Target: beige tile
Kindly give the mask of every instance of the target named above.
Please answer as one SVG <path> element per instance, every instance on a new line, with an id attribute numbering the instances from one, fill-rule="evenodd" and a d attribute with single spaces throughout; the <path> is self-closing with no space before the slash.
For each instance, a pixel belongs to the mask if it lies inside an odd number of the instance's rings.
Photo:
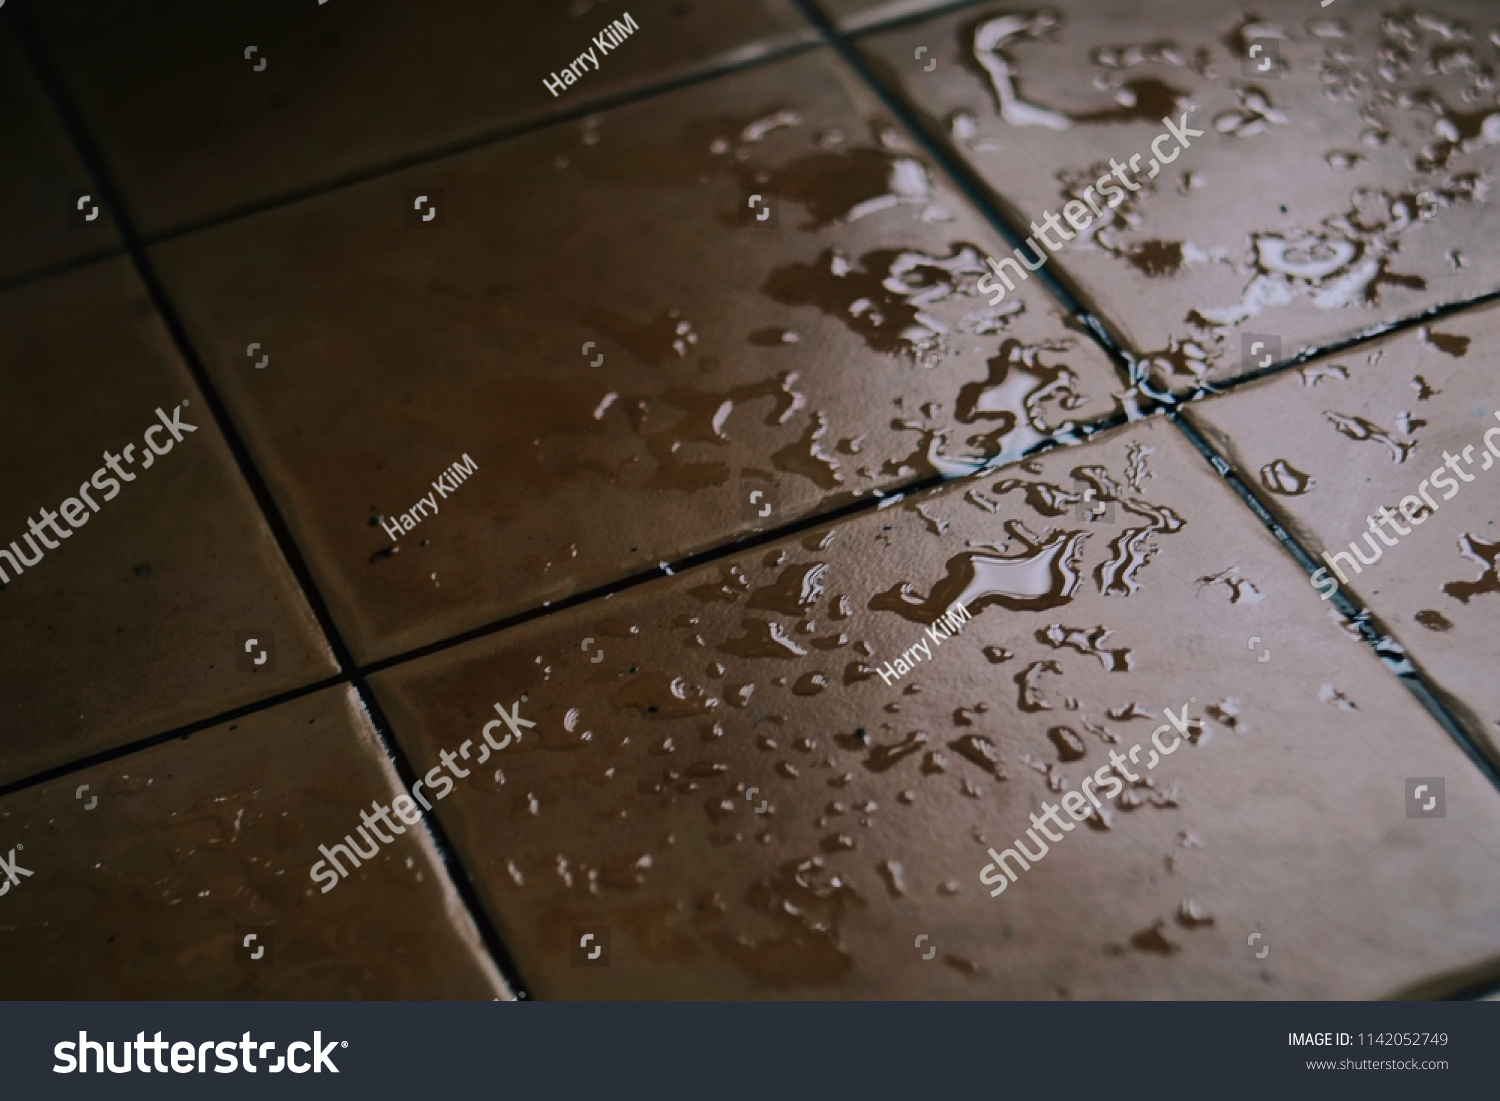
<path id="1" fill-rule="evenodd" d="M 200 395 L 128 261 L 113 259 L 0 294 L 0 372 L 8 379 L 0 413 L 0 463 L 9 473 L 0 511 L 6 658 L 0 665 L 0 783 L 8 782 L 318 680 L 337 671 L 333 656 Z M 267 656 L 261 669 L 237 667 L 238 631 L 254 632 Z M 27 525 L 71 500 L 75 531 L 64 514 L 39 542 Z M 174 439 L 159 423 L 157 409 L 197 430 Z M 105 470 L 105 453 L 113 455 L 130 481 Z M 149 453 L 143 437 L 156 425 L 151 439 L 167 454 Z"/>
<path id="2" fill-rule="evenodd" d="M 546 997 L 985 998 L 1368 998 L 1494 966 L 1499 909 L 1500 797 L 1374 655 L 1328 620 L 1293 561 L 1232 497 L 1178 431 L 1156 419 L 886 509 L 378 673 L 373 684 L 402 744 L 421 768 L 442 767 L 442 752 L 465 774 L 437 810 L 530 982 Z M 982 881 L 991 848 L 1006 849 L 1049 801 L 1109 772 L 1111 748 L 1137 781 L 1105 795 L 1106 829 L 1075 825 L 997 898 Z M 962 597 L 975 618 L 890 686 L 872 672 L 922 640 L 935 614 Z M 1406 777 L 1444 777 L 1444 819 L 1406 818 Z M 589 926 L 610 929 L 609 967 L 574 966 L 569 951 Z M 1153 762 L 1152 733 L 1185 704 L 1196 740 L 1161 733 L 1171 755 Z M 492 754 L 481 740 L 499 704 L 535 727 L 488 730 L 502 748 Z M 1339 922 L 1313 921 L 1323 898 L 1340 900 Z"/>
<path id="3" fill-rule="evenodd" d="M 624 7 L 579 0 L 570 3 L 482 5 L 458 0 L 430 0 L 419 9 L 389 0 L 271 5 L 243 0 L 206 5 L 180 0 L 156 3 L 151 18 L 105 0 L 60 0 L 33 11 L 44 38 L 98 141 L 143 233 L 157 232 L 483 137 L 497 130 L 661 82 L 680 79 L 810 39 L 813 33 L 787 0 L 643 0 Z M 599 65 L 555 97 L 542 81 L 578 58 L 628 10 L 637 26 L 614 50 L 594 56 Z"/>
<path id="4" fill-rule="evenodd" d="M 352 689 L 336 688 L 0 798 L 0 848 L 31 873 L 8 886 L 0 929 L 7 965 L 0 974 L 0 990 L 10 999 L 487 999 L 507 994 L 424 829 L 414 828 L 325 894 L 308 877 L 319 847 L 360 826 L 359 811 L 377 797 L 389 801 L 402 787 Z M 235 947 L 254 931 L 245 957 L 266 946 L 259 962 L 236 958 Z"/>
<path id="5" fill-rule="evenodd" d="M 0 101 L 6 105 L 0 116 L 0 146 L 6 153 L 0 164 L 0 282 L 8 282 L 119 244 L 110 219 L 101 207 L 98 192 L 74 154 L 43 93 L 30 70 L 7 23 L 0 23 Z"/>
<path id="6" fill-rule="evenodd" d="M 1101 351 L 1037 288 L 992 313 L 974 287 L 994 235 L 886 118 L 877 100 L 829 53 L 806 54 L 154 247 L 153 251 L 194 340 L 268 476 L 346 636 L 361 660 L 388 656 L 848 502 L 855 495 L 956 471 L 1112 413 L 1118 378 Z M 427 494 L 433 498 L 398 543 L 384 530 Z M 444 471 L 467 455 L 476 470 L 450 495 Z M 244 349 L 256 340 L 272 358 L 266 370 L 252 370 Z M 420 195 L 438 212 L 428 224 L 415 215 Z"/>
<path id="7" fill-rule="evenodd" d="M 1500 310 L 1491 304 L 1318 361 L 1189 409 L 1191 420 L 1205 430 L 1314 556 L 1343 552 L 1337 564 L 1347 580 L 1346 593 L 1389 626 L 1492 761 L 1500 762 L 1500 686 L 1493 675 L 1500 658 L 1495 612 L 1500 603 L 1496 561 L 1500 532 L 1495 502 L 1500 472 L 1488 470 L 1500 453 L 1500 401 L 1483 365 L 1500 337 Z M 1396 510 L 1406 496 L 1418 522 L 1377 523 L 1381 508 Z M 1339 577 L 1327 566 L 1317 589 L 1331 596 Z M 1436 512 L 1419 496 L 1425 486 Z"/>
<path id="8" fill-rule="evenodd" d="M 1129 0 L 1069 1 L 1030 16 L 988 7 L 963 11 L 859 40 L 877 69 L 990 185 L 1013 224 L 1028 227 L 1076 198 L 1091 224 L 1063 247 L 1047 269 L 1064 275 L 1139 356 L 1153 388 L 1185 389 L 1238 375 L 1246 364 L 1277 361 L 1500 286 L 1499 217 L 1488 180 L 1496 171 L 1500 118 L 1493 75 L 1499 56 L 1485 5 L 1447 2 L 1401 13 L 1353 2 L 1325 11 L 1294 0 L 1270 0 L 1248 15 L 1238 8 L 1171 0 L 1146 6 Z M 1157 152 L 1180 151 L 1159 167 L 1151 149 L 1168 116 L 1204 133 L 1186 147 L 1167 137 Z M 1138 190 L 1121 203 L 1120 179 L 1107 194 L 1093 189 L 1114 160 Z M 1088 210 L 1085 189 L 1106 208 L 1107 223 Z M 1283 67 L 1269 66 L 1266 42 L 1277 46 Z M 921 63 L 912 59 L 917 43 L 932 48 Z"/>

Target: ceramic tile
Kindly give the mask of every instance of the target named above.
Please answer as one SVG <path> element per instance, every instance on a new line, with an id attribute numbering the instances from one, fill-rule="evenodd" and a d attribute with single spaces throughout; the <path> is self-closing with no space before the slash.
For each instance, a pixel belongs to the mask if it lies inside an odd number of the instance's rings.
<path id="1" fill-rule="evenodd" d="M 109 217 L 100 207 L 98 191 L 75 156 L 42 91 L 27 64 L 7 24 L 0 22 L 0 98 L 7 106 L 0 114 L 0 145 L 7 153 L 0 167 L 0 284 L 119 244 Z"/>
<path id="2" fill-rule="evenodd" d="M 858 41 L 877 69 L 990 185 L 1012 225 L 1039 225 L 1048 262 L 1122 336 L 1150 389 L 1190 389 L 1500 287 L 1500 212 L 1490 195 L 1500 133 L 1494 73 L 1500 50 L 1487 6 L 1476 3 L 1425 5 L 1396 12 L 1358 1 L 1323 11 L 1292 0 L 1271 0 L 1247 14 L 1240 9 L 1169 0 L 1144 6 L 1131 0 L 1069 1 L 1044 10 L 968 9 Z M 1050 229 L 1046 217 L 1063 218 L 1076 202 L 1075 222 Z M 931 48 L 921 63 L 912 58 L 918 43 Z"/>
<path id="3" fill-rule="evenodd" d="M 617 4 L 475 5 L 461 0 L 431 0 L 418 10 L 389 0 L 267 4 L 244 0 L 205 5 L 183 0 L 158 0 L 147 10 L 95 0 L 63 0 L 33 7 L 33 17 L 115 173 L 139 228 L 151 234 L 471 140 L 524 121 L 754 57 L 811 38 L 811 30 L 786 0 L 641 0 L 627 8 L 636 27 L 614 48 L 582 63 L 583 76 L 554 96 L 542 82 L 588 51 L 628 11 Z"/>
<path id="4" fill-rule="evenodd" d="M 1500 599 L 1496 568 L 1500 526 L 1495 504 L 1500 474 L 1488 469 L 1500 454 L 1500 403 L 1484 367 L 1500 342 L 1500 310 L 1492 304 L 1373 342 L 1189 408 L 1189 414 L 1313 555 L 1342 555 L 1318 580 L 1318 594 L 1327 600 L 1341 583 L 1357 605 L 1367 605 L 1397 636 L 1470 733 L 1496 763 L 1500 760 L 1500 689 L 1493 672 L 1500 663 L 1500 636 L 1493 616 Z M 1414 523 L 1398 509 L 1405 498 Z M 1381 522 L 1383 508 L 1395 516 Z"/>
<path id="5" fill-rule="evenodd" d="M 5 661 L 0 662 L 0 783 L 5 783 L 303 685 L 336 672 L 336 664 L 296 583 L 189 375 L 128 260 L 105 261 L 0 294 L 0 373 L 6 378 L 6 400 L 0 403 L 0 462 L 10 473 L 0 500 L 0 605 L 4 610 Z M 258 640 L 253 655 L 240 650 L 251 635 Z"/>
<path id="6" fill-rule="evenodd" d="M 308 554 L 341 629 L 362 661 L 386 656 L 620 579 L 922 476 L 959 473 L 1113 414 L 1118 377 L 1103 354 L 1037 287 L 991 311 L 974 288 L 995 236 L 887 119 L 878 102 L 829 53 L 809 53 L 153 247 L 190 332 Z M 244 353 L 253 340 L 272 358 L 258 371 Z"/>
<path id="7" fill-rule="evenodd" d="M 308 876 L 320 846 L 336 844 L 370 802 L 395 797 L 402 788 L 356 696 L 348 687 L 329 689 L 0 799 L 0 846 L 30 873 L 7 884 L 0 938 L 7 961 L 0 988 L 8 999 L 489 999 L 507 994 L 424 829 L 415 826 L 324 894 Z"/>
<path id="8" fill-rule="evenodd" d="M 1368 648 L 1330 623 L 1295 564 L 1169 423 L 1154 419 L 792 539 L 380 672 L 372 685 L 412 759 L 460 778 L 437 811 L 531 983 L 545 998 L 1375 998 L 1448 974 L 1455 983 L 1494 960 L 1500 905 L 1500 796 Z M 1012 849 L 1018 836 L 1035 862 L 998 881 L 989 850 Z M 971 612 L 948 638 L 938 618 L 958 602 Z M 1425 805 L 1440 791 L 1439 813 L 1411 818 L 1411 793 Z M 1050 835 L 1029 834 L 1041 814 L 1062 816 Z M 1339 921 L 1319 920 L 1329 898 L 1339 900 Z"/>

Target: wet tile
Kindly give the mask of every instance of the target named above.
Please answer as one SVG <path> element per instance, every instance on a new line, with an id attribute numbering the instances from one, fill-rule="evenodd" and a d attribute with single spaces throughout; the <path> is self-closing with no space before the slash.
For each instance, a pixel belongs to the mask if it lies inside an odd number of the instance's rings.
<path id="1" fill-rule="evenodd" d="M 7 107 L 0 115 L 0 147 L 7 151 L 0 169 L 0 282 L 7 282 L 94 252 L 113 247 L 118 243 L 109 218 L 99 206 L 97 191 L 75 155 L 24 59 L 7 24 L 0 24 L 0 99 Z"/>
<path id="2" fill-rule="evenodd" d="M 536 990 L 548 997 L 1372 998 L 1493 960 L 1500 909 L 1500 797 L 1375 656 L 1329 621 L 1292 561 L 1170 424 L 1155 419 L 753 552 L 378 673 L 373 685 L 404 747 L 423 768 L 453 766 L 458 783 L 436 810 Z M 1036 863 L 998 882 L 988 849 L 1009 850 L 1019 836 Z M 1442 793 L 1441 816 L 1407 817 L 1415 779 Z M 948 636 L 937 618 L 958 601 L 972 614 Z M 1324 895 L 1342 900 L 1338 922 L 1314 920 Z M 1050 836 L 1026 833 L 1044 813 L 1066 819 Z M 1061 800 L 1091 819 L 1081 829 Z"/>
<path id="3" fill-rule="evenodd" d="M 643 0 L 628 8 L 636 28 L 606 54 L 593 41 L 627 15 L 618 5 L 579 1 L 541 5 L 477 5 L 459 0 L 432 0 L 418 11 L 390 0 L 318 5 L 233 0 L 209 6 L 182 0 L 157 0 L 150 16 L 99 0 L 64 0 L 35 8 L 33 16 L 102 147 L 143 233 L 173 227 L 482 137 L 504 127 L 660 82 L 682 78 L 812 38 L 812 32 L 788 0 Z M 582 76 L 555 97 L 542 82 L 592 48 L 596 58 L 581 63 Z"/>
<path id="4" fill-rule="evenodd" d="M 1189 417 L 1209 435 L 1314 556 L 1341 554 L 1336 565 L 1356 606 L 1368 606 L 1396 635 L 1493 761 L 1500 762 L 1500 687 L 1493 673 L 1500 663 L 1500 635 L 1495 625 L 1500 593 L 1495 564 L 1500 535 L 1496 488 L 1500 473 L 1489 469 L 1500 454 L 1500 404 L 1485 360 L 1500 341 L 1500 308 L 1490 305 L 1382 339 L 1189 408 Z M 1331 565 L 1317 581 L 1325 600 L 1342 583 Z M 1406 497 L 1413 522 L 1400 510 Z"/>
<path id="5" fill-rule="evenodd" d="M 1226 378 L 1500 286 L 1499 216 L 1490 182 L 1500 162 L 1500 113 L 1493 76 L 1500 51 L 1489 11 L 1474 3 L 1389 9 L 1353 2 L 1325 12 L 1293 0 L 1271 0 L 1247 15 L 1239 8 L 1189 3 L 1067 2 L 1041 12 L 965 11 L 859 40 L 879 70 L 992 186 L 1013 225 L 1038 224 L 1044 249 L 1061 246 L 1048 270 L 1058 269 L 1130 346 L 1151 389 L 1186 389 Z M 934 71 L 912 59 L 916 44 L 931 46 Z"/>
<path id="6" fill-rule="evenodd" d="M 0 850 L 28 873 L 7 884 L 0 938 L 6 957 L 0 988 L 9 999 L 384 999 L 493 998 L 507 993 L 424 828 L 414 827 L 325 893 L 308 876 L 320 850 L 360 824 L 360 809 L 400 794 L 401 784 L 352 688 L 324 691 L 0 799 Z"/>
<path id="7" fill-rule="evenodd" d="M 6 377 L 6 399 L 0 403 L 0 462 L 9 473 L 0 503 L 0 607 L 4 608 L 6 658 L 0 665 L 0 784 L 327 677 L 337 666 L 259 510 L 128 260 L 105 261 L 0 294 L 0 370 Z M 252 652 L 241 652 L 251 636 L 258 641 Z"/>
<path id="8" fill-rule="evenodd" d="M 828 52 L 796 57 L 159 245 L 152 250 L 195 341 L 272 482 L 344 633 L 362 660 L 390 655 L 846 502 L 854 495 L 973 465 L 1113 414 L 1118 377 L 1090 338 L 1072 329 L 1040 287 L 991 311 L 974 288 L 995 236 L 887 120 L 877 100 Z M 244 349 L 255 340 L 272 362 L 253 371 Z"/>

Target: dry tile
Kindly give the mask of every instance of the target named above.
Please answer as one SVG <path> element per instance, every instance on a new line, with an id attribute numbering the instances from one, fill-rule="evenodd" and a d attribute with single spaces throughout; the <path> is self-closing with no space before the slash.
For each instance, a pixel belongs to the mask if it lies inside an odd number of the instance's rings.
<path id="1" fill-rule="evenodd" d="M 4 889 L 0 937 L 7 962 L 0 987 L 7 999 L 384 999 L 495 998 L 507 994 L 423 827 L 414 827 L 325 894 L 308 879 L 319 848 L 360 827 L 360 811 L 376 799 L 387 804 L 402 788 L 356 695 L 348 687 L 329 690 L 0 799 L 0 848 L 30 873 Z"/>
<path id="2" fill-rule="evenodd" d="M 390 0 L 325 4 L 273 4 L 236 0 L 211 5 L 175 0 L 154 4 L 151 19 L 107 0 L 60 0 L 32 9 L 42 35 L 109 162 L 139 227 L 149 234 L 475 140 L 501 129 L 668 80 L 678 80 L 812 38 L 812 31 L 786 0 L 637 0 L 628 10 L 637 28 L 606 54 L 593 41 L 628 14 L 620 5 L 577 0 L 542 5 L 476 4 L 462 0 L 430 0 L 418 9 Z M 584 74 L 555 97 L 542 82 L 592 49 L 596 55 L 573 71 Z"/>
<path id="3" fill-rule="evenodd" d="M 0 403 L 0 463 L 10 472 L 0 510 L 0 605 L 4 610 L 6 658 L 0 665 L 0 784 L 318 680 L 337 668 L 292 575 L 194 385 L 127 260 L 110 260 L 0 294 L 0 372 L 6 376 L 6 399 Z M 258 640 L 253 658 L 243 654 L 241 632 Z M 178 442 L 157 416 L 183 424 Z M 112 455 L 123 474 L 105 468 Z M 45 509 L 61 533 L 45 526 Z"/>
<path id="4" fill-rule="evenodd" d="M 99 204 L 99 194 L 71 149 L 6 24 L 0 23 L 0 100 L 6 107 L 0 114 L 0 148 L 6 151 L 0 170 L 0 281 L 8 281 L 118 244 L 110 220 Z"/>

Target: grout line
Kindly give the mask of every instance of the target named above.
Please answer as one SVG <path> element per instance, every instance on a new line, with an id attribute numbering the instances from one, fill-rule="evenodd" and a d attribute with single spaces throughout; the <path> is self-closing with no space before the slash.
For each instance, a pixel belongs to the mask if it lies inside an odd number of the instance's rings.
<path id="1" fill-rule="evenodd" d="M 592 99 L 580 100 L 573 106 L 494 127 L 473 136 L 407 154 L 184 223 L 154 231 L 142 238 L 144 245 L 154 245 L 391 175 L 566 124 L 603 111 L 613 110 L 724 77 L 744 69 L 767 64 L 818 48 L 822 43 L 806 39 L 774 47 L 752 57 L 737 58 L 716 65 L 712 63 L 683 74 Z"/>
<path id="2" fill-rule="evenodd" d="M 125 206 L 81 116 L 77 113 L 23 8 L 12 14 L 17 36 L 49 101 L 84 167 L 95 179 L 102 203 L 114 219 L 116 229 L 179 355 L 200 391 L 235 462 L 329 644 L 342 673 L 356 689 L 399 776 L 408 789 L 419 777 L 397 743 L 383 712 L 343 640 L 286 523 L 195 350 L 126 213 Z M 505 982 L 516 992 L 527 990 L 515 965 L 434 812 L 422 812 L 444 866 Z"/>
<path id="3" fill-rule="evenodd" d="M 1331 603 L 1351 624 L 1388 670 L 1399 679 L 1495 788 L 1500 791 L 1500 770 L 1472 740 L 1420 673 L 1412 667 L 1404 649 L 1389 631 L 1383 631 L 1381 624 L 1368 609 L 1361 609 L 1340 589 L 1331 596 Z M 1320 565 L 1281 524 L 1245 483 L 1229 462 L 1219 455 L 1201 434 L 1175 411 L 1168 416 L 1220 476 L 1251 510 L 1310 578 Z"/>
<path id="4" fill-rule="evenodd" d="M 371 662 L 361 668 L 361 672 L 371 674 L 565 611 L 705 564 L 739 555 L 827 524 L 839 522 L 865 512 L 877 511 L 881 505 L 955 480 L 934 474 L 895 489 L 883 489 L 831 510 L 804 517 L 779 527 L 714 546 L 674 562 L 664 564 L 540 606 L 531 608 L 428 644 Z"/>
<path id="5" fill-rule="evenodd" d="M 1314 360 L 1356 352 L 1364 345 L 1500 301 L 1500 288 L 1460 301 L 1437 305 L 1388 323 L 1381 323 L 1329 344 L 1302 351 L 1290 358 L 1264 368 L 1257 368 L 1218 382 L 1203 384 L 1181 396 L 1164 394 L 1159 398 L 1163 403 L 1177 408 L 1209 395 L 1227 394 L 1247 385 L 1285 373 Z"/>
<path id="6" fill-rule="evenodd" d="M 954 480 L 938 475 L 688 557 L 664 569 L 653 569 L 361 667 L 357 665 L 340 635 L 287 526 L 216 391 L 147 256 L 146 246 L 607 110 L 637 102 L 818 47 L 818 42 L 796 42 L 761 54 L 579 104 L 571 109 L 529 119 L 141 238 L 126 218 L 123 200 L 24 14 L 12 13 L 18 34 L 42 85 L 86 169 L 95 180 L 123 242 L 123 248 L 106 248 L 0 284 L 1 291 L 116 255 L 129 256 L 201 393 L 340 664 L 341 674 L 2 786 L 2 796 L 348 682 L 357 691 L 399 775 L 408 786 L 416 778 L 367 679 L 369 674 L 612 595 L 651 581 L 840 521 Z M 965 162 L 951 157 L 916 117 L 877 79 L 847 39 L 905 25 L 975 5 L 964 0 L 840 33 L 811 0 L 792 0 L 819 35 L 870 88 L 1002 238 L 1015 247 L 1022 243 L 989 194 L 989 184 Z M 1368 644 L 1498 789 L 1500 776 L 1416 671 L 1399 671 L 1379 644 L 1396 645 L 1339 590 L 1332 599 Z M 424 816 L 440 856 L 505 981 L 518 993 L 526 988 L 475 887 L 433 812 Z M 1364 343 L 1499 299 L 1499 290 L 1462 302 L 1442 305 L 1231 380 L 1206 392 L 1225 392 L 1289 370 L 1314 358 L 1340 354 Z M 1286 532 L 1233 469 L 1174 408 L 1167 415 L 1309 576 L 1316 567 L 1310 555 Z M 1130 383 L 1130 363 L 1123 346 L 1064 283 L 1042 270 L 1037 281 L 1083 324 Z M 1093 427 L 1091 435 L 1126 422 L 1118 413 Z M 1454 996 L 1471 997 L 1497 989 L 1492 981 Z M 1174 406 L 1201 398 L 1202 389 L 1163 404 Z M 1058 446 L 1053 440 L 1026 454 Z"/>
<path id="7" fill-rule="evenodd" d="M 846 29 L 839 31 L 831 16 L 824 14 L 829 26 L 834 28 L 834 33 L 846 38 L 851 38 L 903 28 L 929 19 L 933 19 L 983 4 L 987 0 L 948 0 L 921 9 L 866 22 L 851 23 Z M 820 0 L 812 0 L 821 13 L 822 7 Z"/>
<path id="8" fill-rule="evenodd" d="M 125 249 L 117 244 L 93 249 L 62 261 L 18 273 L 0 280 L 0 294 L 22 286 L 46 280 L 108 259 L 126 256 Z"/>
<path id="9" fill-rule="evenodd" d="M 697 553 L 547 604 L 529 609 L 362 666 L 360 672 L 371 674 L 619 593 L 656 580 L 738 555 L 793 537 L 804 532 L 889 507 L 904 498 L 950 484 L 988 475 L 993 470 L 1070 443 L 1085 439 L 1127 424 L 1128 417 L 1118 410 L 1108 416 L 1076 426 L 1070 434 L 1055 434 L 1017 454 L 996 456 L 957 476 L 932 474 L 897 487 L 875 489 L 841 506 L 812 514 L 772 529 L 716 545 Z"/>
<path id="10" fill-rule="evenodd" d="M 1389 333 L 1404 331 L 1433 319 L 1499 298 L 1499 290 L 1462 303 L 1437 307 L 1410 318 L 1358 334 L 1334 345 L 1303 353 L 1279 365 L 1212 387 L 1199 387 L 1182 400 L 1166 393 L 1152 402 L 1167 408 L 1168 416 L 1309 576 L 1317 569 L 1311 557 L 1279 523 L 1210 444 L 1178 415 L 1177 408 L 1210 392 L 1218 394 L 1287 370 L 1315 357 L 1337 354 Z M 869 70 L 868 66 L 810 0 L 793 0 L 829 43 L 921 142 L 924 149 L 959 185 L 971 203 L 1009 241 L 1015 236 L 989 196 L 991 189 L 967 163 L 949 157 L 946 150 Z M 1496 789 L 1500 791 L 1500 770 L 1479 749 L 1424 678 L 1412 665 L 1394 635 L 1377 631 L 1372 613 L 1356 608 L 1341 590 L 1334 595 L 1334 602 L 1392 674 L 1399 679 Z M 1059 302 L 1081 320 L 1130 385 L 1136 383 L 1123 342 L 1114 338 L 1103 321 L 1083 307 L 1078 297 L 1043 268 L 1036 275 Z"/>
<path id="11" fill-rule="evenodd" d="M 0 785 L 0 797 L 50 782 L 59 778 L 143 751 L 172 740 L 186 738 L 205 729 L 251 716 L 261 711 L 294 701 L 346 682 L 347 678 L 339 674 L 267 697 L 172 729 L 115 747 Z"/>
<path id="12" fill-rule="evenodd" d="M 1023 247 L 1025 240 L 999 212 L 1001 201 L 977 170 L 961 159 L 950 156 L 946 148 L 936 140 L 911 109 L 877 78 L 864 59 L 810 0 L 790 0 L 817 29 L 825 41 L 878 99 L 968 201 L 973 209 L 1013 248 Z M 1102 322 L 1086 309 L 1070 286 L 1060 281 L 1045 263 L 1033 274 L 1058 302 L 1092 331 L 1102 328 Z"/>
<path id="13" fill-rule="evenodd" d="M 368 676 L 478 639 L 530 623 L 699 566 L 733 557 L 814 529 L 889 507 L 904 498 L 972 477 L 984 476 L 997 468 L 1072 442 L 1051 436 L 1016 456 L 984 462 L 970 473 L 957 477 L 930 475 L 894 489 L 879 489 L 834 509 L 810 515 L 784 525 L 713 547 L 695 554 L 538 607 L 531 608 L 445 638 L 358 666 L 351 657 L 344 668 L 354 670 L 168 730 L 0 786 L 0 797 L 114 759 L 236 719 L 243 718 L 344 682 L 362 684 Z M 1085 438 L 1122 426 L 1128 419 L 1118 411 L 1112 416 L 1077 427 Z"/>

